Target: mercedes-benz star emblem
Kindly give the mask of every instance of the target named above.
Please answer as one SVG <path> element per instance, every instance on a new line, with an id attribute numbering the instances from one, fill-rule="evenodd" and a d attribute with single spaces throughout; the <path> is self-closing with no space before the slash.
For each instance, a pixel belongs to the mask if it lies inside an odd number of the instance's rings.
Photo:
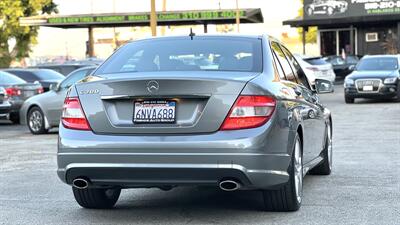
<path id="1" fill-rule="evenodd" d="M 154 93 L 158 92 L 159 88 L 159 83 L 156 81 L 154 80 L 152 80 L 148 82 L 147 85 L 147 89 L 150 93 Z"/>

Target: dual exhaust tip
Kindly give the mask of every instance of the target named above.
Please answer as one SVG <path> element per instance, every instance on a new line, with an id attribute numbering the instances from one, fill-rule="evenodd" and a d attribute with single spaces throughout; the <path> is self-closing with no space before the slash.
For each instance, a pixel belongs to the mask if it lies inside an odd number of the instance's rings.
<path id="1" fill-rule="evenodd" d="M 224 191 L 230 192 L 231 191 L 235 191 L 241 188 L 241 184 L 233 180 L 224 180 L 219 183 L 219 188 Z M 84 178 L 77 178 L 73 180 L 72 185 L 74 187 L 78 189 L 85 189 L 89 187 L 89 180 L 88 180 Z"/>

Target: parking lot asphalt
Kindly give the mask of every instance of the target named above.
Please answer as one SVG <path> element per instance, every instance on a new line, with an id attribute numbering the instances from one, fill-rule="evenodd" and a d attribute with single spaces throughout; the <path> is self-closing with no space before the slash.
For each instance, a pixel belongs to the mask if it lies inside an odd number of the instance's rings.
<path id="1" fill-rule="evenodd" d="M 0 122 L 0 224 L 214 224 L 386 224 L 400 224 L 400 102 L 390 101 L 356 100 L 356 104 L 347 105 L 344 103 L 343 88 L 337 84 L 335 94 L 321 95 L 322 102 L 329 107 L 333 114 L 334 132 L 334 164 L 333 173 L 329 176 L 306 176 L 304 183 L 304 194 L 303 205 L 299 211 L 290 213 L 275 213 L 261 211 L 262 199 L 261 193 L 254 191 L 223 192 L 213 188 L 195 188 L 187 187 L 177 188 L 167 192 L 156 189 L 137 189 L 123 190 L 115 209 L 111 210 L 89 210 L 80 208 L 75 201 L 70 187 L 58 180 L 56 173 L 56 157 L 57 129 L 48 135 L 32 136 L 26 127 L 5 122 Z"/>

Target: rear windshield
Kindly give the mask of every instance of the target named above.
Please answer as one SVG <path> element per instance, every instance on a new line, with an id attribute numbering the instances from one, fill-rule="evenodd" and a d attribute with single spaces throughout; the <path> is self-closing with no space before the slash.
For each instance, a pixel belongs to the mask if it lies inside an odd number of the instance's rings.
<path id="1" fill-rule="evenodd" d="M 26 83 L 25 81 L 20 78 L 16 76 L 6 72 L 0 71 L 0 84 L 5 85 L 11 85 L 22 84 Z"/>
<path id="2" fill-rule="evenodd" d="M 36 76 L 40 78 L 42 80 L 58 80 L 66 78 L 61 74 L 55 71 L 48 69 L 41 69 L 43 70 L 38 70 L 34 72 Z"/>
<path id="3" fill-rule="evenodd" d="M 370 58 L 362 59 L 357 66 L 356 70 L 363 71 L 377 71 L 382 70 L 387 71 L 398 70 L 399 67 L 397 58 L 390 58 L 384 57 L 386 58 Z"/>
<path id="4" fill-rule="evenodd" d="M 194 37 L 192 41 L 189 36 L 188 39 L 184 38 L 164 40 L 152 40 L 140 41 L 127 44 L 110 57 L 96 72 L 96 74 L 105 74 L 127 72 L 145 72 L 168 71 L 203 71 L 207 70 L 214 71 L 231 71 L 258 72 L 262 72 L 261 44 L 261 40 L 257 39 L 243 38 L 206 38 Z"/>
<path id="5" fill-rule="evenodd" d="M 307 58 L 303 60 L 305 61 L 312 65 L 323 65 L 330 64 L 321 58 L 309 58 L 307 59 Z"/>

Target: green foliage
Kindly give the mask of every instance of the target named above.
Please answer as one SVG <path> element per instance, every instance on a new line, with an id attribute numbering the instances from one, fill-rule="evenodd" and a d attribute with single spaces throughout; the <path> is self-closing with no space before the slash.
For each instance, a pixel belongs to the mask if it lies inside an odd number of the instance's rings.
<path id="1" fill-rule="evenodd" d="M 36 39 L 38 31 L 38 27 L 19 26 L 19 18 L 23 17 L 34 16 L 41 14 L 49 14 L 53 12 L 57 12 L 57 5 L 52 2 L 52 0 L 1 0 L 0 3 L 0 68 L 9 66 L 12 60 L 28 57 L 31 50 L 31 45 L 37 43 Z M 9 41 L 14 41 L 15 43 L 14 47 L 10 49 Z"/>
<path id="2" fill-rule="evenodd" d="M 308 31 L 306 34 L 306 43 L 316 43 L 317 41 L 317 27 L 310 27 L 309 26 Z M 303 18 L 304 14 L 303 8 L 302 6 L 298 11 L 298 18 Z M 300 37 L 301 42 L 302 40 L 302 34 L 303 28 L 298 28 L 298 32 Z M 304 0 L 300 0 L 302 4 L 303 7 L 304 4 Z"/>

